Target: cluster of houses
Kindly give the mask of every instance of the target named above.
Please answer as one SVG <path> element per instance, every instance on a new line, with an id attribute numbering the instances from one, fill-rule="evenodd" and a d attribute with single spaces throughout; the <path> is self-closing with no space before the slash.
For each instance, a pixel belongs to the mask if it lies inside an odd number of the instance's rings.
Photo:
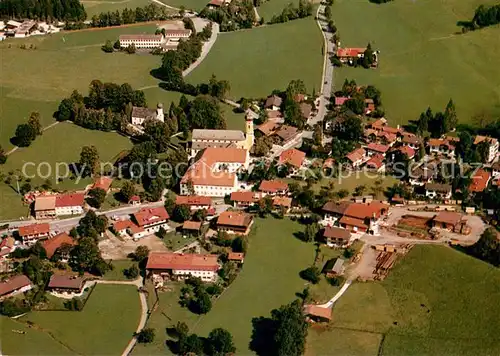
<path id="1" fill-rule="evenodd" d="M 23 38 L 36 35 L 43 35 L 52 33 L 56 33 L 60 31 L 60 27 L 65 24 L 58 24 L 58 26 L 44 22 L 40 22 L 33 20 L 27 20 L 20 22 L 14 20 L 10 20 L 6 22 L 0 20 L 0 41 L 5 39 L 9 37 L 19 38 Z"/>
<path id="2" fill-rule="evenodd" d="M 189 38 L 193 31 L 189 29 L 166 29 L 164 33 L 154 34 L 125 34 L 119 36 L 120 48 L 126 48 L 132 45 L 137 49 L 142 50 L 147 50 L 160 49 L 165 52 L 171 50 L 176 50 L 181 40 Z"/>
<path id="3" fill-rule="evenodd" d="M 342 64 L 353 65 L 357 63 L 359 59 L 362 59 L 367 48 L 366 47 L 362 48 L 354 48 L 346 47 L 344 48 L 338 47 L 336 52 L 336 56 Z M 378 51 L 373 51 L 374 58 L 374 62 L 371 67 L 377 67 L 378 63 Z"/>

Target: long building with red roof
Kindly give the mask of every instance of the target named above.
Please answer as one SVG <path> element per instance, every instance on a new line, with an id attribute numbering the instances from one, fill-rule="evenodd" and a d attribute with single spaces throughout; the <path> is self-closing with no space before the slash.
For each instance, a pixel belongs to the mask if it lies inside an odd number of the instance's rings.
<path id="1" fill-rule="evenodd" d="M 147 235 L 153 234 L 159 231 L 161 228 L 168 229 L 169 227 L 168 225 L 169 215 L 164 206 L 160 207 L 152 208 L 144 208 L 133 214 L 134 219 L 137 227 L 142 228 L 146 233 L 140 237 Z"/>
<path id="2" fill-rule="evenodd" d="M 28 245 L 35 244 L 38 240 L 43 239 L 48 237 L 50 232 L 50 225 L 47 223 L 42 223 L 40 224 L 33 224 L 19 227 L 18 231 L 19 235 L 22 239 L 24 244 Z"/>
<path id="3" fill-rule="evenodd" d="M 148 258 L 146 269 L 153 278 L 156 284 L 161 284 L 166 280 L 173 278 L 178 279 L 183 279 L 191 276 L 198 277 L 205 282 L 210 282 L 215 281 L 218 271 L 220 267 L 217 255 L 203 254 L 182 254 L 167 252 L 151 252 Z"/>

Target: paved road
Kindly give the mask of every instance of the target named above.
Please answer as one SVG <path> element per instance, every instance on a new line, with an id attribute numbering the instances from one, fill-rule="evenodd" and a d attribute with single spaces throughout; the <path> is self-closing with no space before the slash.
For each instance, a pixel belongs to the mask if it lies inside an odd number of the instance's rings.
<path id="1" fill-rule="evenodd" d="M 345 293 L 352 283 L 354 281 L 349 279 L 350 280 L 347 280 L 338 292 L 326 303 L 322 305 L 319 305 L 322 307 L 331 308 L 336 301 Z"/>
<path id="2" fill-rule="evenodd" d="M 323 120 L 327 112 L 326 106 L 328 105 L 331 94 L 331 90 L 333 83 L 333 66 L 329 58 L 331 53 L 334 51 L 334 47 L 331 41 L 333 35 L 331 32 L 325 31 L 328 25 L 324 15 L 325 5 L 321 4 L 319 5 L 317 13 L 317 23 L 322 32 L 324 40 L 324 57 L 323 72 L 321 86 L 321 94 L 319 98 L 318 113 L 313 117 L 308 120 L 308 124 L 312 126 Z"/>
<path id="3" fill-rule="evenodd" d="M 184 77 L 186 76 L 192 71 L 203 61 L 210 51 L 216 40 L 219 33 L 219 24 L 215 22 L 212 22 L 212 35 L 210 39 L 206 42 L 203 44 L 201 56 L 185 70 L 182 73 Z"/>

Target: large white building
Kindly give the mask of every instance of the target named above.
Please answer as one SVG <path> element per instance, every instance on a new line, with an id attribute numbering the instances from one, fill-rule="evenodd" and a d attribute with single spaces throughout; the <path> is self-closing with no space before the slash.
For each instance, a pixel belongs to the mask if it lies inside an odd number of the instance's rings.
<path id="1" fill-rule="evenodd" d="M 245 133 L 239 130 L 225 130 L 203 129 L 194 129 L 192 133 L 192 140 L 190 150 L 190 155 L 195 156 L 202 150 L 209 148 L 241 148 L 250 151 L 254 143 L 254 133 L 253 120 L 247 116 Z"/>
<path id="2" fill-rule="evenodd" d="M 85 194 L 83 193 L 71 193 L 55 195 L 40 196 L 35 199 L 34 210 L 36 219 L 50 219 L 61 216 L 80 215 L 84 213 Z"/>
<path id="3" fill-rule="evenodd" d="M 217 255 L 199 254 L 180 254 L 168 252 L 152 252 L 148 257 L 146 269 L 155 282 L 155 286 L 163 285 L 164 281 L 172 278 L 179 279 L 183 279 L 191 276 L 200 278 L 204 282 L 212 282 L 216 280 L 217 272 L 220 268 Z"/>
<path id="4" fill-rule="evenodd" d="M 161 34 L 155 35 L 157 34 L 139 34 L 135 35 L 120 35 L 119 40 L 121 48 L 126 48 L 133 44 L 137 49 L 153 49 L 161 47 L 166 41 L 165 37 Z"/>
<path id="5" fill-rule="evenodd" d="M 131 115 L 131 124 L 138 126 L 142 126 L 146 120 L 156 120 L 164 122 L 164 118 L 163 105 L 160 103 L 158 103 L 156 110 L 151 109 L 142 107 L 133 107 Z"/>
<path id="6" fill-rule="evenodd" d="M 249 163 L 249 154 L 248 150 L 239 148 L 217 148 L 209 147 L 204 150 L 200 158 L 187 170 L 180 183 L 180 195 L 192 195 L 222 197 L 238 190 L 239 182 L 236 172 L 248 169 Z"/>

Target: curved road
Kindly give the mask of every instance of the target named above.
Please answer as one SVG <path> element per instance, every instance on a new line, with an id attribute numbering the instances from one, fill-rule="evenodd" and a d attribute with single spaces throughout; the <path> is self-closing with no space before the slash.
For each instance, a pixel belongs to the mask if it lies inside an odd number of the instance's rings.
<path id="1" fill-rule="evenodd" d="M 219 24 L 215 22 L 212 22 L 212 34 L 209 40 L 203 44 L 202 51 L 202 52 L 199 58 L 194 62 L 185 70 L 182 73 L 184 77 L 186 76 L 198 66 L 205 58 L 207 56 L 216 40 L 219 33 Z"/>

